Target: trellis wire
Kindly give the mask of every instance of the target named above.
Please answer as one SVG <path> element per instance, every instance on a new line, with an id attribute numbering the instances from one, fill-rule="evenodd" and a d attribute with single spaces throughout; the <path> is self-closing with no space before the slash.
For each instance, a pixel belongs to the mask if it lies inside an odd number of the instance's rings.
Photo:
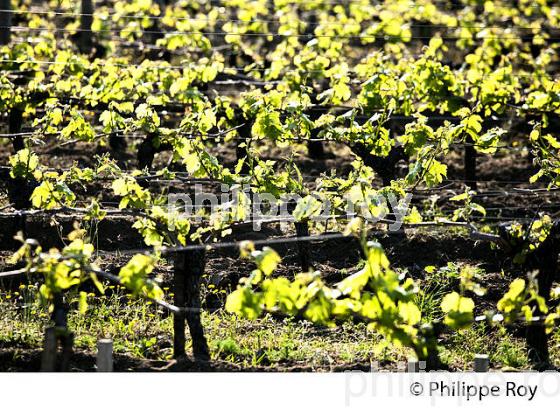
<path id="1" fill-rule="evenodd" d="M 116 13 L 97 12 L 91 13 L 67 12 L 32 10 L 0 10 L 0 12 L 19 14 L 45 15 L 49 16 L 76 17 L 88 16 L 93 17 L 97 17 L 103 20 L 109 19 L 113 22 L 116 22 L 114 17 L 124 20 L 132 19 L 167 20 L 182 21 L 205 22 L 211 23 L 224 22 L 228 22 L 248 24 L 260 23 L 265 24 L 270 24 L 281 23 L 280 19 L 252 19 L 248 20 L 232 19 L 215 19 L 196 17 L 181 17 L 165 15 L 164 16 L 148 15 L 135 15 Z M 530 30 L 540 29 L 539 27 L 507 26 L 477 25 L 472 24 L 455 26 L 440 24 L 411 24 L 403 23 L 404 26 L 412 28 L 430 27 L 448 29 L 507 29 Z M 323 27 L 336 27 L 359 26 L 367 21 L 352 23 L 316 22 L 302 19 L 298 19 L 298 23 L 304 24 L 314 27 L 318 26 Z"/>
<path id="2" fill-rule="evenodd" d="M 157 70 L 177 70 L 193 68 L 195 66 L 189 65 L 164 65 L 156 66 L 140 64 L 125 63 L 109 62 L 105 61 L 104 65 L 109 67 L 113 66 L 123 68 L 131 67 Z M 75 64 L 75 61 L 62 61 L 28 60 L 0 59 L 0 63 L 28 64 L 49 65 L 66 65 Z M 533 78 L 543 76 L 547 76 L 547 78 L 556 79 L 560 78 L 560 76 L 552 76 L 547 73 L 508 73 L 507 76 L 512 77 L 524 77 Z M 304 74 L 323 73 L 329 69 L 322 70 L 318 69 L 310 70 L 304 70 L 292 69 L 283 72 L 295 72 Z M 244 68 L 229 67 L 225 66 L 223 72 L 227 73 L 228 70 L 247 70 Z M 243 72 L 260 71 L 270 70 L 267 68 L 260 68 L 256 67 Z M 488 78 L 496 73 L 489 73 L 487 74 L 482 74 L 479 78 Z M 348 68 L 347 73 L 356 73 L 356 71 Z M 95 65 L 95 60 L 93 63 L 87 62 L 88 65 Z M 144 60 L 147 61 L 156 62 L 160 60 Z"/>

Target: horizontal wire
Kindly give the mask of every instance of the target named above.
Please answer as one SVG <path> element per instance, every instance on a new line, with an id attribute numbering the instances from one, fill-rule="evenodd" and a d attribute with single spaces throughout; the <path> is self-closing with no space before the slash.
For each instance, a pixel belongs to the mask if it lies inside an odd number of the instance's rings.
<path id="1" fill-rule="evenodd" d="M 153 298 L 146 295 L 140 295 L 141 297 L 167 309 L 176 314 L 186 312 L 196 312 L 200 313 L 205 311 L 214 312 L 221 309 L 217 308 L 197 307 L 187 307 L 174 305 L 161 299 Z M 473 320 L 473 325 L 477 323 L 484 322 L 496 323 L 506 321 L 506 319 L 500 312 L 487 312 L 486 314 L 476 316 Z M 88 271 L 105 279 L 124 286 L 121 278 L 118 276 L 100 269 L 88 266 L 83 269 Z M 546 322 L 548 316 L 532 316 L 529 320 L 524 316 L 515 317 L 513 321 L 524 323 L 531 325 L 542 324 Z M 24 269 L 0 272 L 0 278 L 18 276 L 28 273 L 31 273 L 29 269 L 23 268 Z M 508 322 L 512 322 L 511 317 Z"/>
<path id="2" fill-rule="evenodd" d="M 315 6 L 347 6 L 351 4 L 364 5 L 375 7 L 381 6 L 386 7 L 386 3 L 382 1 L 360 0 L 342 0 L 338 1 L 334 0 L 318 0 L 308 2 L 300 0 L 283 0 L 282 3 L 287 5 L 304 6 L 312 5 Z M 466 4 L 462 3 L 456 5 L 451 3 L 447 0 L 433 0 L 419 3 L 411 0 L 408 4 L 408 8 L 419 7 L 425 7 L 429 5 L 440 6 L 448 6 L 453 10 L 469 8 L 470 9 L 474 8 L 478 5 Z M 223 0 L 207 0 L 205 1 L 191 1 L 186 3 L 186 7 L 193 6 L 219 6 L 233 8 L 237 8 L 237 5 L 231 5 Z M 543 5 L 535 1 L 535 2 L 524 4 L 523 8 L 534 8 L 539 9 L 546 8 L 554 10 L 559 6 L 551 5 Z M 506 2 L 498 2 L 497 6 L 503 7 L 507 6 L 511 7 L 517 3 L 505 1 Z M 396 4 L 396 6 L 403 7 L 407 4 Z"/>
<path id="3" fill-rule="evenodd" d="M 302 236 L 278 238 L 270 238 L 259 240 L 250 240 L 256 246 L 262 246 L 276 244 L 310 242 L 319 240 L 348 239 L 351 237 L 342 233 L 332 233 L 330 234 L 325 234 Z M 465 222 L 456 222 L 445 220 L 447 221 L 412 223 L 403 223 L 399 225 L 403 228 L 440 227 L 463 227 L 471 230 L 471 237 L 481 240 L 500 241 L 499 237 L 495 235 L 477 232 L 474 228 L 472 224 Z M 207 244 L 167 247 L 161 247 L 157 250 L 162 254 L 166 254 L 197 250 L 216 250 L 230 248 L 238 248 L 249 241 L 242 241 L 222 242 Z M 115 253 L 123 255 L 154 252 L 154 248 L 140 248 L 115 251 Z M 392 225 L 396 221 L 386 220 L 377 220 L 374 224 L 381 224 Z M 394 231 L 387 230 L 375 232 L 382 234 L 395 234 L 400 235 L 402 231 Z"/>
<path id="4" fill-rule="evenodd" d="M 492 311 L 485 314 L 474 317 L 472 325 L 483 322 L 495 323 L 504 322 L 512 323 L 513 322 L 520 322 L 529 325 L 533 325 L 544 324 L 547 320 L 547 316 L 532 316 L 528 320 L 525 315 L 506 319 L 501 313 Z M 141 298 L 148 300 L 176 314 L 187 312 L 195 312 L 199 313 L 206 312 L 216 312 L 221 308 L 193 307 L 177 306 L 161 299 L 154 298 L 141 294 Z M 118 276 L 100 269 L 89 266 L 83 268 L 83 269 L 110 281 L 124 286 L 121 278 Z M 0 278 L 18 276 L 28 273 L 31 273 L 29 269 L 23 268 L 24 269 L 0 272 Z M 557 322 L 559 318 L 554 321 Z"/>
<path id="5" fill-rule="evenodd" d="M 470 182 L 485 183 L 506 184 L 504 185 L 517 184 L 527 184 L 529 180 L 496 180 L 498 179 L 491 180 L 477 179 L 479 180 L 467 179 L 446 179 L 447 182 L 457 182 L 459 183 L 464 182 L 468 183 Z"/>
<path id="6" fill-rule="evenodd" d="M 186 132 L 179 129 L 168 129 L 172 132 L 177 132 L 176 136 L 191 139 L 225 140 L 239 142 L 260 142 L 258 141 L 267 142 L 272 141 L 267 138 L 262 138 L 231 136 L 226 135 L 243 126 L 243 124 L 235 127 L 215 133 L 211 133 L 207 134 Z M 343 144 L 352 144 L 353 141 L 349 140 L 332 138 L 295 137 L 293 138 L 279 139 L 273 141 L 284 142 L 304 143 L 315 142 L 329 142 Z M 147 138 L 147 134 L 135 133 L 129 133 L 122 130 L 95 134 L 92 138 L 97 139 L 105 137 L 114 138 L 120 138 L 143 139 Z M 42 137 L 57 136 L 61 135 L 62 131 L 54 133 L 36 133 L 32 132 L 9 134 L 0 134 L 0 138 L 12 138 L 39 139 Z M 523 147 L 504 145 L 499 145 L 491 148 L 497 151 L 522 152 L 532 148 L 529 146 Z M 456 142 L 450 144 L 450 146 L 459 147 L 471 147 L 488 149 L 486 145 Z M 83 140 L 77 139 L 63 141 L 61 146 L 84 142 Z M 160 135 L 164 139 L 168 136 Z M 487 156 L 493 154 L 483 154 Z"/>
<path id="7" fill-rule="evenodd" d="M 474 182 L 487 184 L 524 185 L 534 185 L 538 184 L 545 185 L 544 181 L 530 184 L 528 180 L 524 181 L 489 180 L 481 179 L 477 180 L 461 179 L 444 179 L 445 186 L 422 189 L 418 188 L 412 191 L 412 193 L 422 193 L 435 191 L 440 192 L 447 190 L 454 195 L 456 190 L 448 188 L 452 184 L 460 184 Z M 496 194 L 511 195 L 515 195 L 554 194 L 560 190 L 560 188 L 513 188 L 510 190 L 485 190 L 487 191 L 476 190 L 477 194 L 474 196 L 484 196 Z M 193 183 L 202 182 L 222 183 L 223 181 L 215 179 L 203 178 L 190 178 L 190 174 L 186 171 L 169 171 L 172 174 L 185 177 L 176 180 L 183 182 L 193 181 Z M 125 176 L 133 176 L 139 179 L 147 179 L 161 177 L 160 171 L 151 171 L 138 175 L 134 172 L 121 171 L 116 177 Z M 49 167 L 41 170 L 45 172 L 66 172 L 71 171 L 76 168 L 68 167 L 57 168 Z M 315 176 L 307 175 L 302 177 L 312 181 L 321 178 L 329 179 L 330 175 L 323 175 Z M 11 170 L 13 167 L 0 165 L 0 169 L 5 170 Z M 250 174 L 240 173 L 239 177 L 247 177 L 251 176 Z M 80 170 L 84 167 L 78 167 Z M 162 181 L 170 181 L 168 180 L 159 180 Z"/>
<path id="8" fill-rule="evenodd" d="M 207 311 L 213 312 L 221 309 L 202 307 L 187 307 L 174 305 L 161 299 L 153 298 L 146 295 L 141 295 L 141 297 L 167 309 L 173 313 L 196 312 L 200 313 Z M 488 312 L 488 313 L 474 317 L 472 325 L 482 322 L 498 323 L 496 322 L 505 322 L 506 318 L 500 312 Z M 88 271 L 105 279 L 118 284 L 123 285 L 122 279 L 118 276 L 100 269 L 88 266 L 83 269 Z M 548 316 L 532 316 L 529 320 L 524 316 L 515 317 L 513 322 L 519 322 L 531 325 L 542 324 L 546 322 Z M 29 269 L 24 268 L 16 270 L 0 272 L 0 278 L 18 276 L 28 273 L 31 273 Z M 511 323 L 511 318 L 506 322 Z M 254 243 L 257 241 L 251 241 Z M 348 236 L 343 236 L 347 238 Z"/>
<path id="9" fill-rule="evenodd" d="M 87 208 L 77 208 L 66 206 L 50 209 L 18 210 L 7 213 L 0 213 L 0 217 L 44 216 L 56 214 L 65 214 L 69 215 L 76 214 L 87 214 L 90 210 Z M 466 222 L 445 221 L 437 220 L 438 218 L 449 216 L 453 209 L 443 210 L 444 214 L 430 216 L 422 215 L 423 219 L 428 219 L 428 221 L 417 223 L 402 223 L 402 227 L 415 227 L 448 225 L 469 227 Z M 268 217 L 264 216 L 254 217 L 241 221 L 232 223 L 229 227 L 241 226 L 255 224 L 284 223 L 294 223 L 298 221 L 292 215 L 283 217 L 272 216 Z M 102 209 L 108 216 L 135 216 L 142 217 L 149 216 L 146 209 Z M 526 217 L 506 217 L 475 215 L 471 215 L 471 219 L 484 223 L 483 221 L 506 222 L 527 221 L 533 219 Z M 322 215 L 313 220 L 313 222 L 329 221 L 343 219 L 348 219 L 358 215 L 353 213 L 337 214 Z M 210 219 L 211 215 L 204 216 L 200 215 L 187 213 L 183 212 L 182 218 L 200 221 L 206 217 Z M 373 223 L 390 224 L 396 223 L 396 221 L 383 219 L 374 218 Z M 193 208 L 206 209 L 205 205 L 195 206 L 191 206 L 186 208 Z M 222 210 L 227 210 L 217 207 L 212 212 L 216 212 Z M 386 216 L 399 216 L 390 212 Z M 279 202 L 277 205 L 290 203 L 289 202 Z M 436 221 L 431 219 L 436 217 Z"/>
<path id="10" fill-rule="evenodd" d="M 386 34 L 376 35 L 352 35 L 342 34 L 338 35 L 318 34 L 314 33 L 310 34 L 293 34 L 276 32 L 260 33 L 255 32 L 250 33 L 246 33 L 218 31 L 211 32 L 195 31 L 173 31 L 151 30 L 131 30 L 130 34 L 138 33 L 147 34 L 191 35 L 214 36 L 263 37 L 302 38 L 307 38 L 311 39 L 318 38 L 355 39 L 385 40 L 389 39 L 398 40 L 404 37 L 401 35 L 390 35 Z M 119 28 L 109 29 L 95 29 L 97 30 L 76 28 L 72 29 L 60 28 L 36 28 L 21 26 L 0 26 L 0 30 L 5 29 L 10 29 L 14 32 L 31 31 L 68 32 L 73 33 L 77 32 L 98 33 L 126 32 L 128 30 Z M 409 40 L 429 40 L 435 37 L 445 40 L 523 40 L 525 39 L 519 36 L 505 35 L 503 36 L 493 35 L 490 36 L 405 36 Z M 544 37 L 544 41 L 560 41 L 560 37 Z"/>
<path id="11" fill-rule="evenodd" d="M 192 137 L 193 139 L 197 137 L 205 137 L 213 139 L 221 137 L 244 126 L 244 123 L 224 130 L 220 130 L 214 133 L 206 133 L 189 132 L 183 131 L 179 128 L 175 129 L 167 129 L 178 134 L 175 136 L 186 137 Z M 9 134 L 0 134 L 0 138 L 15 138 L 19 137 L 35 139 L 41 136 L 45 137 L 50 136 L 58 136 L 62 134 L 62 131 L 58 131 L 51 133 L 39 133 L 29 132 Z M 93 138 L 111 137 L 114 135 L 126 130 L 114 130 L 116 131 L 98 133 L 93 135 Z M 72 143 L 84 142 L 81 140 L 70 140 L 65 143 L 73 142 Z M 146 138 L 147 134 L 142 136 L 138 138 Z M 165 137 L 165 135 L 160 135 L 160 137 Z"/>
<path id="12" fill-rule="evenodd" d="M 248 20 L 232 19 L 216 19 L 196 17 L 178 17 L 166 15 L 157 16 L 151 15 L 131 15 L 116 13 L 108 13 L 100 12 L 90 13 L 68 12 L 45 11 L 33 10 L 12 10 L 0 9 L 0 13 L 26 14 L 56 16 L 73 17 L 98 17 L 100 20 L 111 19 L 115 17 L 126 20 L 131 19 L 167 20 L 218 23 L 227 22 L 249 24 L 259 23 L 266 24 L 284 24 L 278 19 L 252 19 Z M 426 24 L 410 24 L 404 23 L 402 26 L 409 28 L 421 28 L 426 27 L 430 28 L 453 29 L 498 29 L 537 30 L 541 27 L 507 26 L 471 25 L 462 25 Z M 315 22 L 298 18 L 297 23 L 315 27 L 335 27 L 360 26 L 368 21 L 350 23 L 341 23 L 329 21 L 323 22 Z"/>
<path id="13" fill-rule="evenodd" d="M 141 297 L 151 301 L 175 313 L 179 313 L 192 310 L 188 308 L 181 308 L 160 299 L 150 297 L 140 292 L 139 294 Z M 123 283 L 120 277 L 99 269 L 93 268 L 90 266 L 84 269 L 99 276 L 111 281 L 122 285 Z M 148 279 L 149 282 L 152 282 L 151 279 Z"/>
<path id="14" fill-rule="evenodd" d="M 190 65 L 165 65 L 155 66 L 140 64 L 118 63 L 103 61 L 104 66 L 111 66 L 123 68 L 143 68 L 147 70 L 176 70 L 197 68 L 196 66 Z M 0 63 L 51 65 L 72 65 L 78 63 L 83 63 L 91 66 L 95 66 L 100 61 L 95 61 L 92 63 L 84 61 L 52 61 L 34 60 L 0 59 Z M 511 77 L 520 77 L 537 78 L 544 77 L 552 79 L 559 79 L 560 75 L 554 77 L 548 73 L 540 73 L 509 73 L 504 75 Z M 330 69 L 327 68 L 321 70 L 317 69 L 313 70 L 302 70 L 295 68 L 287 71 L 287 72 L 310 73 L 324 73 Z M 235 67 L 224 67 L 222 73 L 227 74 L 227 70 L 233 70 L 239 71 L 247 69 Z M 268 68 L 256 68 L 249 68 L 246 72 L 271 70 Z M 493 73 L 482 74 L 480 78 L 487 78 L 496 74 L 494 71 Z M 347 73 L 356 73 L 356 70 L 348 69 Z M 459 71 L 458 73 L 464 73 L 466 76 L 466 72 Z M 0 71 L 9 71 L 4 69 L 0 69 Z M 384 73 L 372 73 L 375 74 L 382 74 L 387 75 Z M 153 60 L 144 60 L 147 61 L 155 61 Z"/>
<path id="15" fill-rule="evenodd" d="M 22 268 L 24 269 L 21 269 L 9 271 L 0 272 L 0 278 L 15 276 L 19 276 L 26 273 L 28 271 L 26 268 Z"/>
<path id="16" fill-rule="evenodd" d="M 86 208 L 61 207 L 47 210 L 43 209 L 29 210 L 18 210 L 0 213 L 0 218 L 21 217 L 35 217 L 57 215 L 86 215 L 90 210 Z M 419 223 L 404 223 L 404 227 L 438 226 L 453 222 L 453 226 L 464 226 L 463 222 L 437 220 L 450 217 L 456 209 L 444 209 L 433 215 L 420 214 L 423 221 Z M 278 217 L 274 215 L 266 216 L 266 214 L 229 224 L 231 228 L 250 225 L 289 223 L 295 223 L 299 221 L 293 216 Z M 535 217 L 470 215 L 468 219 L 487 225 L 491 222 L 510 222 L 531 221 Z M 110 217 L 128 216 L 146 217 L 150 214 L 139 209 L 104 208 L 100 210 Z M 181 219 L 192 220 L 199 222 L 206 222 L 211 219 L 212 215 L 189 214 L 190 210 L 208 210 L 207 205 L 188 205 L 189 213 L 180 207 L 172 211 L 183 211 Z M 316 216 L 311 222 L 318 223 L 339 220 L 348 220 L 359 215 L 354 213 L 346 214 L 333 214 Z M 560 206 L 536 206 L 523 208 L 528 211 L 544 209 L 554 209 Z M 506 206 L 499 208 L 484 208 L 488 210 L 500 211 L 511 210 L 522 210 Z M 390 221 L 378 220 L 374 218 L 371 223 L 396 223 L 401 221 Z M 211 212 L 228 211 L 216 205 L 216 210 L 209 210 Z M 391 217 L 400 217 L 393 212 L 389 212 L 384 216 Z M 290 204 L 289 201 L 279 201 L 275 206 Z"/>

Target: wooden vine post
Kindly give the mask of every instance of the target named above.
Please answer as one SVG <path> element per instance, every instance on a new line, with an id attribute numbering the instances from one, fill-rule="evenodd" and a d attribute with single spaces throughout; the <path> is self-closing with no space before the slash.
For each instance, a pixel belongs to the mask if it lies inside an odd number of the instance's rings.
<path id="1" fill-rule="evenodd" d="M 243 164 L 241 169 L 241 173 L 246 174 L 250 172 L 249 164 L 247 159 L 248 153 L 248 145 L 252 136 L 252 128 L 254 121 L 249 119 L 246 119 L 241 108 L 236 107 L 234 111 L 235 119 L 235 125 L 240 128 L 237 128 L 237 132 L 240 138 L 236 143 L 236 157 L 237 161 L 246 158 Z"/>
<path id="2" fill-rule="evenodd" d="M 310 135 L 311 140 L 307 142 L 307 149 L 309 158 L 315 160 L 323 160 L 325 157 L 325 150 L 322 141 L 317 141 L 321 128 L 315 128 L 311 130 Z M 313 13 L 308 16 L 308 23 L 303 35 L 298 37 L 298 40 L 300 44 L 304 45 L 314 37 L 314 31 L 318 24 L 317 15 Z M 314 107 L 306 111 L 311 121 L 316 121 L 324 111 L 315 107 Z M 318 106 L 321 102 L 318 100 L 316 92 L 312 92 L 310 96 L 311 102 L 314 105 Z"/>
<path id="3" fill-rule="evenodd" d="M 489 356 L 485 354 L 476 354 L 474 358 L 474 372 L 480 373 L 484 373 L 489 371 L 490 363 Z"/>
<path id="4" fill-rule="evenodd" d="M 81 0 L 80 32 L 79 37 L 79 48 L 82 53 L 87 54 L 91 53 L 93 45 L 93 38 L 91 28 L 92 28 L 93 20 L 94 9 L 93 0 Z"/>
<path id="5" fill-rule="evenodd" d="M 113 343 L 111 339 L 100 339 L 97 344 L 98 348 L 98 351 L 96 359 L 97 369 L 98 372 L 113 372 Z"/>
<path id="6" fill-rule="evenodd" d="M 430 326 L 421 326 L 418 333 L 426 340 L 426 353 L 422 349 L 415 352 L 420 361 L 424 362 L 426 371 L 447 370 L 447 367 L 441 361 L 437 347 L 439 337 L 445 331 L 445 327 L 441 322 L 437 322 Z"/>
<path id="7" fill-rule="evenodd" d="M 17 152 L 25 148 L 25 144 L 23 139 L 21 135 L 17 135 L 21 132 L 21 130 L 23 123 L 23 111 L 20 106 L 15 106 L 11 108 L 9 115 L 8 124 L 9 134 L 11 134 L 11 139 L 14 152 Z"/>
<path id="8" fill-rule="evenodd" d="M 149 133 L 143 141 L 139 144 L 137 154 L 138 164 L 138 168 L 141 169 L 147 168 L 149 170 L 151 169 L 154 158 L 156 153 L 156 149 L 154 146 L 155 140 L 157 139 L 157 135 L 154 133 Z"/>
<path id="9" fill-rule="evenodd" d="M 170 143 L 162 143 L 159 139 L 159 134 L 156 132 L 149 132 L 139 145 L 137 151 L 138 168 L 143 169 L 147 168 L 148 170 L 152 169 L 154 159 L 156 154 L 171 149 Z M 117 135 L 116 138 L 120 138 Z"/>
<path id="10" fill-rule="evenodd" d="M 0 12 L 0 45 L 8 45 L 11 39 L 12 14 L 11 0 L 0 0 L 0 9 L 5 11 Z"/>
<path id="11" fill-rule="evenodd" d="M 535 251 L 528 256 L 525 265 L 527 273 L 538 271 L 537 279 L 539 295 L 549 304 L 552 285 L 557 275 L 557 258 L 560 251 L 560 242 L 558 238 L 560 234 L 560 222 L 555 222 L 548 236 Z M 537 368 L 547 368 L 550 363 L 550 358 L 548 346 L 548 336 L 542 322 L 530 323 L 526 325 L 526 341 L 528 349 L 528 354 L 530 362 Z M 546 314 L 540 310 L 538 305 L 534 304 L 535 316 L 542 316 Z"/>
<path id="12" fill-rule="evenodd" d="M 313 128 L 310 132 L 310 141 L 308 141 L 307 146 L 308 154 L 309 158 L 316 160 L 324 160 L 325 156 L 325 152 L 324 147 L 322 141 L 317 140 L 319 136 L 321 129 L 319 128 Z M 311 121 L 315 121 L 321 117 L 321 111 L 317 110 L 312 110 L 309 116 Z"/>
<path id="13" fill-rule="evenodd" d="M 420 371 L 420 361 L 419 361 L 416 359 L 409 359 L 407 363 L 406 370 L 406 372 L 411 373 L 419 373 Z"/>
<path id="14" fill-rule="evenodd" d="M 309 158 L 316 160 L 323 160 L 325 157 L 325 152 L 323 144 L 321 141 L 317 141 L 321 130 L 318 126 L 317 128 L 313 128 L 310 132 L 311 141 L 308 141 L 307 146 L 308 154 Z M 320 118 L 324 111 L 316 107 L 308 111 L 309 120 L 314 121 L 318 120 Z M 306 29 L 306 34 L 312 35 L 313 31 L 315 27 L 312 22 Z M 311 102 L 316 105 L 320 104 L 315 94 L 311 95 Z M 312 20 L 316 21 L 316 16 L 312 15 Z"/>
<path id="15" fill-rule="evenodd" d="M 70 360 L 73 353 L 73 347 L 74 337 L 73 333 L 68 330 L 67 321 L 68 308 L 64 302 L 63 295 L 59 293 L 54 296 L 54 309 L 51 317 L 55 326 L 49 327 L 45 330 L 45 336 L 41 367 L 41 371 L 48 372 L 60 371 L 65 372 L 70 371 Z M 58 351 L 59 345 L 61 348 L 61 354 L 59 358 Z"/>
<path id="16" fill-rule="evenodd" d="M 201 321 L 200 281 L 204 271 L 205 263 L 205 249 L 196 250 L 180 251 L 174 255 L 174 304 L 183 310 L 174 314 L 174 341 L 173 343 L 175 359 L 180 359 L 185 357 L 185 320 L 188 325 L 192 341 L 193 353 L 195 360 L 206 361 L 210 360 L 209 350 Z"/>
<path id="17" fill-rule="evenodd" d="M 298 251 L 301 268 L 303 272 L 308 272 L 312 267 L 310 260 L 310 248 L 308 240 L 303 240 L 298 242 Z M 300 238 L 309 236 L 309 225 L 308 221 L 301 221 L 294 223 L 296 231 L 296 235 Z"/>
<path id="18" fill-rule="evenodd" d="M 466 144 L 464 150 L 464 176 L 466 181 L 466 185 L 473 190 L 477 190 L 477 174 L 476 170 L 477 164 L 477 155 L 473 139 L 469 136 L 466 141 Z"/>
<path id="19" fill-rule="evenodd" d="M 22 210 L 27 209 L 31 207 L 31 202 L 30 197 L 38 183 L 34 180 L 30 181 L 20 177 L 14 178 L 9 177 L 7 181 L 7 191 L 10 202 L 14 207 L 15 209 Z M 24 213 L 17 215 L 18 225 L 23 232 L 25 232 L 25 226 L 26 222 Z"/>
<path id="20" fill-rule="evenodd" d="M 370 167 L 381 177 L 383 186 L 390 186 L 391 182 L 396 179 L 397 173 L 397 165 L 399 161 L 408 159 L 408 157 L 402 146 L 394 146 L 386 157 L 377 156 L 372 154 L 370 148 L 361 142 L 349 144 L 349 146 L 354 153 L 356 155 L 362 159 L 365 165 Z"/>
<path id="21" fill-rule="evenodd" d="M 298 256 L 302 272 L 308 272 L 312 267 L 310 260 L 310 250 L 309 243 L 306 239 L 297 241 Z M 299 238 L 304 238 L 309 236 L 309 221 L 305 219 L 306 220 L 294 221 L 294 225 L 296 232 L 296 236 Z M 297 200 L 293 199 L 288 201 L 287 206 L 287 210 L 292 217 L 297 205 Z"/>
<path id="22" fill-rule="evenodd" d="M 316 129 L 311 130 L 310 136 L 312 140 L 307 143 L 308 154 L 311 159 L 320 160 L 324 160 L 325 154 L 324 147 L 322 141 L 317 140 L 320 130 L 316 128 Z"/>

